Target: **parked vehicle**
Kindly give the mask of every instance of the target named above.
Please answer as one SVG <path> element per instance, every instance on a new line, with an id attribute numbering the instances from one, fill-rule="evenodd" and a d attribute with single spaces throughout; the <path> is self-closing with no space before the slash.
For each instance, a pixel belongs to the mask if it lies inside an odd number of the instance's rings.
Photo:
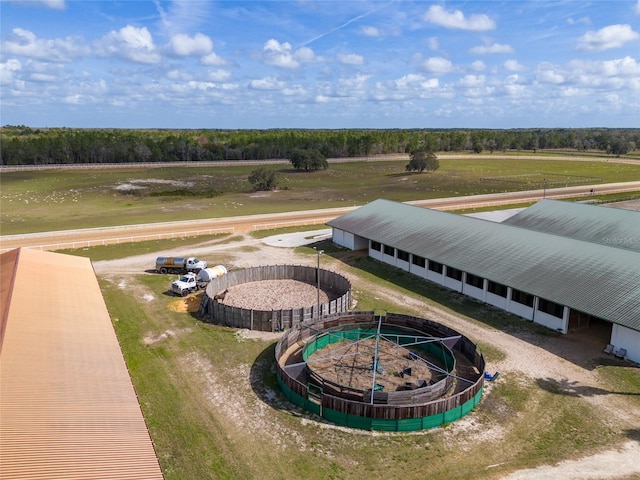
<path id="1" fill-rule="evenodd" d="M 185 296 L 191 293 L 196 291 L 200 288 L 204 288 L 208 282 L 199 281 L 196 274 L 192 272 L 190 272 L 183 275 L 177 280 L 173 281 L 171 284 L 171 288 L 172 292 L 178 295 Z"/>
<path id="2" fill-rule="evenodd" d="M 198 289 L 205 288 L 211 279 L 219 277 L 227 273 L 226 267 L 219 265 L 212 268 L 201 269 L 198 273 L 189 272 L 181 276 L 179 279 L 172 282 L 171 287 L 172 292 L 181 296 L 185 296 L 198 290 Z"/>
<path id="3" fill-rule="evenodd" d="M 183 273 L 192 272 L 196 273 L 203 269 L 207 268 L 207 261 L 202 261 L 195 257 L 158 257 L 156 260 L 156 271 L 157 271 L 163 274 L 170 273 Z"/>

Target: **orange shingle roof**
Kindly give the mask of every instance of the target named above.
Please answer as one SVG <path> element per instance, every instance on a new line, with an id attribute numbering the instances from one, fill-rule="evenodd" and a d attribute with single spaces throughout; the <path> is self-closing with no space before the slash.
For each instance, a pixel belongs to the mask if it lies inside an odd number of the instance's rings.
<path id="1" fill-rule="evenodd" d="M 0 343 L 0 478 L 29 479 L 163 479 L 162 473 L 118 342 L 89 259 L 37 250 L 21 249 L 0 254 L 0 310 L 2 326 Z"/>

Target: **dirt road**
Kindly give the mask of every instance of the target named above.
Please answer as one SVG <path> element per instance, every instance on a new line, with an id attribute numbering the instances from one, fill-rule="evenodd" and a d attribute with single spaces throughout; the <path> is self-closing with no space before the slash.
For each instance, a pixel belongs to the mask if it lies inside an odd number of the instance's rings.
<path id="1" fill-rule="evenodd" d="M 0 236 L 0 252 L 19 247 L 27 247 L 52 250 L 148 240 L 181 236 L 191 236 L 220 233 L 244 233 L 256 230 L 264 230 L 288 226 L 321 225 L 358 207 L 343 207 L 330 209 L 310 210 L 269 214 L 184 221 L 60 231 Z M 640 191 L 640 182 L 631 182 L 577 186 L 550 189 L 434 199 L 406 202 L 414 205 L 441 210 L 455 210 L 521 203 L 534 202 L 544 197 L 557 199 L 575 197 L 589 197 L 593 188 L 599 194 Z"/>

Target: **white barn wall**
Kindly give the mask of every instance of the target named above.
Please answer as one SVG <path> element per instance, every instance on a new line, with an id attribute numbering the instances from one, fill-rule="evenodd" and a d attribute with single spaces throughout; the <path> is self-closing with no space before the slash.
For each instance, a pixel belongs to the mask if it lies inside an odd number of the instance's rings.
<path id="1" fill-rule="evenodd" d="M 627 359 L 636 363 L 640 363 L 640 332 L 615 324 L 613 324 L 611 338 L 611 344 L 614 345 L 616 351 L 621 348 L 627 349 Z"/>
<path id="2" fill-rule="evenodd" d="M 440 274 L 431 270 L 427 270 L 427 280 L 431 281 L 440 285 L 443 286 L 445 285 L 444 278 L 445 278 L 444 274 Z"/>
<path id="3" fill-rule="evenodd" d="M 410 270 L 410 266 L 409 262 L 396 258 L 396 266 L 401 269 L 408 272 Z"/>
<path id="4" fill-rule="evenodd" d="M 425 267 L 421 267 L 417 265 L 413 264 L 411 264 L 409 268 L 409 272 L 419 277 L 426 279 L 427 277 L 427 270 Z"/>
<path id="5" fill-rule="evenodd" d="M 463 292 L 462 293 L 473 298 L 478 300 L 484 302 L 485 291 L 482 289 L 476 287 L 469 284 L 465 283 L 463 288 Z M 485 283 L 486 285 L 486 280 Z"/>
<path id="6" fill-rule="evenodd" d="M 346 232 L 343 232 L 345 231 L 339 229 L 333 228 L 332 231 L 332 241 L 336 244 L 343 247 L 350 248 L 345 242 L 344 237 Z"/>
<path id="7" fill-rule="evenodd" d="M 487 291 L 486 295 L 485 302 L 491 305 L 502 309 L 507 311 L 507 298 Z"/>
<path id="8" fill-rule="evenodd" d="M 352 250 L 359 250 L 368 248 L 369 244 L 369 240 L 355 235 L 353 233 L 347 232 L 341 229 L 333 228 L 332 231 L 332 242 L 342 247 L 348 248 Z"/>
<path id="9" fill-rule="evenodd" d="M 396 267 L 437 284 L 462 293 L 470 297 L 504 310 L 508 312 L 565 334 L 568 330 L 568 320 L 570 309 L 564 305 L 563 318 L 548 314 L 537 309 L 538 298 L 535 298 L 534 307 L 530 307 L 511 300 L 512 289 L 508 286 L 507 297 L 503 297 L 492 293 L 487 290 L 487 282 L 485 278 L 483 290 L 466 283 L 446 276 L 446 265 L 444 266 L 443 273 L 439 274 L 425 267 L 420 267 L 412 263 L 398 259 L 395 255 L 384 254 L 384 244 L 381 251 L 373 250 L 371 246 L 371 241 L 342 230 L 333 228 L 333 242 L 341 246 L 354 250 L 368 248 L 369 257 Z M 629 359 L 636 362 L 640 362 L 640 332 L 613 324 L 611 342 L 616 348 L 623 348 L 627 349 Z M 463 272 L 463 280 L 467 274 Z"/>
<path id="10" fill-rule="evenodd" d="M 563 318 L 559 318 L 553 315 L 548 314 L 539 310 L 535 310 L 534 323 L 538 323 L 551 329 L 559 331 L 566 334 L 568 329 L 568 312 L 569 310 L 565 305 Z"/>
<path id="11" fill-rule="evenodd" d="M 523 304 L 516 302 L 512 300 L 510 303 L 508 311 L 516 315 L 528 320 L 533 320 L 534 309 Z"/>

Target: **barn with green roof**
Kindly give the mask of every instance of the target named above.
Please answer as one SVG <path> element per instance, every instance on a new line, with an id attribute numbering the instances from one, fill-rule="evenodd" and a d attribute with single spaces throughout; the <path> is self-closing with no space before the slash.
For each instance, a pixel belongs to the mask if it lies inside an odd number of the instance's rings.
<path id="1" fill-rule="evenodd" d="M 371 257 L 461 293 L 562 333 L 604 324 L 611 328 L 610 341 L 614 352 L 634 362 L 640 362 L 640 212 L 593 205 L 544 200 L 501 223 L 379 199 L 329 222 L 334 243 L 352 249 L 367 249 Z"/>

